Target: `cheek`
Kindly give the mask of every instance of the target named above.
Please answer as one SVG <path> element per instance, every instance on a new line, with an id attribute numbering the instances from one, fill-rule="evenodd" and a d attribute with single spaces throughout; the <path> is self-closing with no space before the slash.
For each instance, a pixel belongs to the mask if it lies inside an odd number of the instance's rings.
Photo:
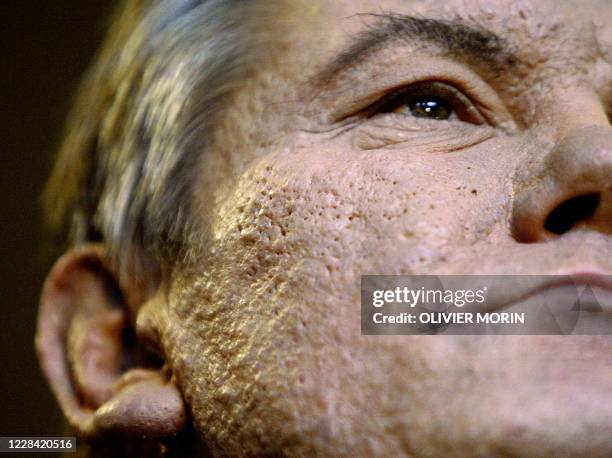
<path id="1" fill-rule="evenodd" d="M 349 269 L 361 271 L 389 271 L 390 265 L 400 273 L 436 269 L 458 246 L 471 244 L 490 235 L 494 229 L 507 216 L 510 177 L 507 168 L 485 151 L 483 155 L 410 155 L 402 151 L 348 152 L 330 150 L 320 153 L 315 152 L 301 153 L 285 152 L 271 155 L 243 175 L 230 198 L 226 200 L 216 216 L 213 231 L 216 244 L 233 246 L 231 251 L 239 254 L 244 262 L 256 262 L 245 269 L 254 273 L 259 269 L 257 265 L 287 261 L 293 265 L 297 259 L 309 259 L 322 263 L 329 272 Z"/>
<path id="2" fill-rule="evenodd" d="M 377 392 L 407 393 L 404 372 L 419 373 L 407 366 L 424 364 L 416 350 L 406 359 L 406 339 L 388 339 L 387 345 L 373 344 L 372 340 L 360 339 L 359 307 L 360 277 L 363 273 L 408 274 L 444 261 L 448 249 L 467 242 L 474 233 L 466 233 L 465 227 L 473 227 L 474 214 L 489 227 L 495 218 L 487 215 L 487 177 L 471 175 L 471 164 L 460 158 L 408 157 L 397 152 L 342 153 L 331 150 L 323 153 L 282 152 L 265 158 L 240 178 L 232 194 L 215 214 L 210 251 L 205 265 L 198 269 L 198 279 L 181 289 L 174 308 L 177 333 L 168 339 L 176 343 L 175 362 L 196 420 L 204 431 L 216 431 L 206 441 L 223 443 L 227 453 L 235 438 L 237 450 L 253 443 L 253 452 L 261 452 L 261 426 L 279 433 L 269 440 L 295 440 L 295 431 L 306 431 L 318 441 L 351 441 L 351 437 L 373 437 L 372 425 L 359 420 L 360 412 L 368 411 Z M 392 396 L 380 406 L 380 415 L 396 415 L 398 400 Z M 445 341 L 423 348 L 423 355 L 446 354 Z M 304 436 L 304 443 L 316 444 Z M 397 389 L 384 389 L 394 383 Z"/>
<path id="3" fill-rule="evenodd" d="M 217 210 L 212 228 L 212 250 L 208 259 L 216 288 L 207 295 L 213 303 L 225 303 L 239 297 L 245 303 L 244 292 L 269 303 L 265 310 L 275 310 L 275 304 L 286 304 L 288 294 L 294 304 L 311 304 L 304 311 L 305 315 L 321 310 L 328 304 L 352 303 L 358 299 L 360 276 L 367 273 L 404 274 L 442 273 L 461 263 L 463 257 L 478 242 L 485 244 L 497 235 L 507 236 L 506 223 L 509 205 L 510 166 L 491 153 L 491 149 L 454 155 L 418 155 L 395 151 L 366 152 L 330 149 L 322 152 L 302 150 L 273 153 L 263 159 L 240 177 L 232 193 Z M 244 313 L 263 313 L 251 303 L 252 309 L 247 306 L 239 308 Z"/>

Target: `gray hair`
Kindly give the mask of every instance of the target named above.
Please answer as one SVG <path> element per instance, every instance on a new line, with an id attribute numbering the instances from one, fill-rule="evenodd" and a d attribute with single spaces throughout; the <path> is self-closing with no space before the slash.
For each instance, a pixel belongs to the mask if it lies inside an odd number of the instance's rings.
<path id="1" fill-rule="evenodd" d="M 194 229 L 191 189 L 198 163 L 203 152 L 212 146 L 213 129 L 221 114 L 230 93 L 248 74 L 249 37 L 244 6 L 251 3 L 247 0 L 128 0 L 118 13 L 104 46 L 82 85 L 47 189 L 46 202 L 50 223 L 56 227 L 70 227 L 72 243 L 77 244 L 92 241 L 104 241 L 119 259 L 135 244 L 165 258 L 185 244 Z"/>

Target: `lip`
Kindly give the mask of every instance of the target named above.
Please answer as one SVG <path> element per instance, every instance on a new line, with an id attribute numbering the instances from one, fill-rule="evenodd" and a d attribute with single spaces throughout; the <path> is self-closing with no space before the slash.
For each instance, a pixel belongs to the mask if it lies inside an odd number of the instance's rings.
<path id="1" fill-rule="evenodd" d="M 516 294 L 509 300 L 497 303 L 487 304 L 486 310 L 478 310 L 484 312 L 497 312 L 517 305 L 545 292 L 552 291 L 568 286 L 574 286 L 581 289 L 588 286 L 593 287 L 599 290 L 603 290 L 612 296 L 612 274 L 598 272 L 594 271 L 583 270 L 564 274 L 550 275 L 552 278 L 544 280 L 536 285 Z M 600 303 L 604 312 L 612 312 L 612 302 Z"/>
<path id="2" fill-rule="evenodd" d="M 419 305 L 418 311 L 439 320 L 427 322 L 425 331 L 419 327 L 417 333 L 431 333 L 432 326 L 440 325 L 434 333 L 475 335 L 480 334 L 553 335 L 589 335 L 612 336 L 612 274 L 593 270 L 581 269 L 566 273 L 534 275 L 481 275 L 449 276 L 441 281 L 439 288 L 460 292 L 465 295 L 470 290 L 474 297 L 481 298 L 484 289 L 484 300 L 469 302 L 463 305 L 445 306 L 436 310 Z M 453 314 L 465 315 L 461 320 L 454 321 Z M 497 315 L 485 319 L 482 315 Z M 518 317 L 520 321 L 505 321 L 514 319 Z M 426 288 L 437 289 L 430 284 Z M 506 309 L 509 313 L 498 313 Z M 477 321 L 482 319 L 498 321 Z M 484 328 L 480 323 L 488 323 Z M 423 299 L 423 304 L 427 304 L 427 300 Z"/>
<path id="3" fill-rule="evenodd" d="M 596 286 L 600 288 L 608 290 L 612 292 L 612 273 L 604 273 L 593 271 L 580 271 L 578 272 L 570 273 L 564 275 L 571 277 L 574 284 L 579 285 L 583 285 L 581 284 Z"/>

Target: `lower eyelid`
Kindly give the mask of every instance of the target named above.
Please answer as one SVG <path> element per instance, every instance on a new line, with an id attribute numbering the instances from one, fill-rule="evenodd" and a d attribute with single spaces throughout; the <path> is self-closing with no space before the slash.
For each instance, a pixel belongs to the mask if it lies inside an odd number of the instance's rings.
<path id="1" fill-rule="evenodd" d="M 352 143 L 358 148 L 366 150 L 384 148 L 418 148 L 425 153 L 442 153 L 460 150 L 482 142 L 494 137 L 497 133 L 495 128 L 487 125 L 477 125 L 466 123 L 462 121 L 443 121 L 426 119 L 410 118 L 406 119 L 404 115 L 390 113 L 377 116 L 363 123 L 352 131 Z"/>

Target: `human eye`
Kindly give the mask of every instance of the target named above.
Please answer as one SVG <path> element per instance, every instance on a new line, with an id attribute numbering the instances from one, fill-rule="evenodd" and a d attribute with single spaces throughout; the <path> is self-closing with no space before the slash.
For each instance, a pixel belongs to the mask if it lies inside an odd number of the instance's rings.
<path id="1" fill-rule="evenodd" d="M 458 89 L 447 83 L 435 81 L 428 81 L 409 85 L 390 92 L 364 110 L 364 114 L 369 117 L 379 114 L 392 113 L 408 117 L 440 121 L 460 121 L 478 125 L 486 124 L 487 120 L 468 96 Z"/>
<path id="2" fill-rule="evenodd" d="M 484 105 L 474 93 L 467 90 L 461 90 L 455 85 L 440 81 L 425 81 L 407 85 L 386 91 L 352 117 L 353 144 L 362 149 L 397 148 L 410 148 L 420 152 L 450 152 L 476 145 L 494 137 L 497 132 L 495 119 L 485 115 Z"/>

